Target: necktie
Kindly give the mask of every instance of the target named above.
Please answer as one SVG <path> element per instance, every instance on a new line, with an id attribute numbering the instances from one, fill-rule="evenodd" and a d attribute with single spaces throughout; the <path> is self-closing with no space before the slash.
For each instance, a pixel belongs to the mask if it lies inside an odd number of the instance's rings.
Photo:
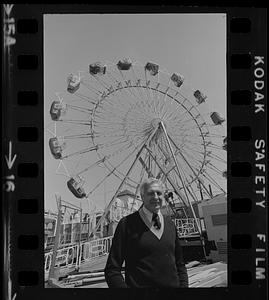
<path id="1" fill-rule="evenodd" d="M 153 225 L 156 229 L 160 229 L 161 228 L 161 224 L 159 216 L 157 213 L 153 213 L 152 219 L 153 223 Z"/>

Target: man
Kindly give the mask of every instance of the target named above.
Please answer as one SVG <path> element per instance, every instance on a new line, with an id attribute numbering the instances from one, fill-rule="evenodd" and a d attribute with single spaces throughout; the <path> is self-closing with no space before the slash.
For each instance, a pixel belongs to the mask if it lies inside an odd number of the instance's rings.
<path id="1" fill-rule="evenodd" d="M 105 276 L 108 286 L 112 288 L 142 288 L 150 287 L 169 288 L 188 287 L 188 278 L 186 269 L 183 260 L 182 250 L 174 223 L 169 216 L 163 216 L 160 211 L 162 205 L 164 189 L 162 183 L 157 178 L 150 178 L 143 182 L 140 188 L 141 197 L 143 201 L 143 206 L 136 212 L 121 219 L 116 229 L 113 239 L 111 248 L 105 269 Z M 125 263 L 125 281 L 120 271 L 124 261 Z"/>

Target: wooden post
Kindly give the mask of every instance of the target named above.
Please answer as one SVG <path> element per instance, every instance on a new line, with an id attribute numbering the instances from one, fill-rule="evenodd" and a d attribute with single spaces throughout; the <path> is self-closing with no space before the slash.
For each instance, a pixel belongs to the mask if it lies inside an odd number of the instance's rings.
<path id="1" fill-rule="evenodd" d="M 51 262 L 48 279 L 48 281 L 49 283 L 51 279 L 55 278 L 55 265 L 56 261 L 57 253 L 60 237 L 61 220 L 62 216 L 62 212 L 61 207 L 62 209 L 61 200 L 61 196 L 59 196 L 55 195 L 58 208 L 57 222 L 55 238 L 54 242 L 53 251 Z"/>
<path id="2" fill-rule="evenodd" d="M 78 271 L 80 266 L 81 258 L 81 252 L 82 254 L 81 247 L 81 233 L 82 225 L 81 227 L 82 223 L 82 212 L 81 203 L 80 206 L 80 216 L 79 231 L 78 249 L 78 259 L 76 263 L 76 270 Z"/>

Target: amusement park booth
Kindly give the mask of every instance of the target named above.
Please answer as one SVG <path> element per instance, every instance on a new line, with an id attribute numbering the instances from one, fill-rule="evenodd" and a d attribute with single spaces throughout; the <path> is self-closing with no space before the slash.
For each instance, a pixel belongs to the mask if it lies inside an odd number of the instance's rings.
<path id="1" fill-rule="evenodd" d="M 227 194 L 220 194 L 211 199 L 207 200 L 200 203 L 199 207 L 203 216 L 208 239 L 212 245 L 208 255 L 208 259 L 212 260 L 212 262 L 222 261 L 227 262 Z"/>

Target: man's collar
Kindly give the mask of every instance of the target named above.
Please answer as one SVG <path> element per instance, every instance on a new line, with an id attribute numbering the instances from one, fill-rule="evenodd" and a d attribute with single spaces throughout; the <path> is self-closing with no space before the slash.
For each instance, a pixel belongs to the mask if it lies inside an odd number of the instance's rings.
<path id="1" fill-rule="evenodd" d="M 143 205 L 142 208 L 143 211 L 150 221 L 151 219 L 152 221 L 152 217 L 153 213 L 150 211 Z M 160 209 L 157 213 L 160 217 L 161 212 L 160 214 Z"/>

